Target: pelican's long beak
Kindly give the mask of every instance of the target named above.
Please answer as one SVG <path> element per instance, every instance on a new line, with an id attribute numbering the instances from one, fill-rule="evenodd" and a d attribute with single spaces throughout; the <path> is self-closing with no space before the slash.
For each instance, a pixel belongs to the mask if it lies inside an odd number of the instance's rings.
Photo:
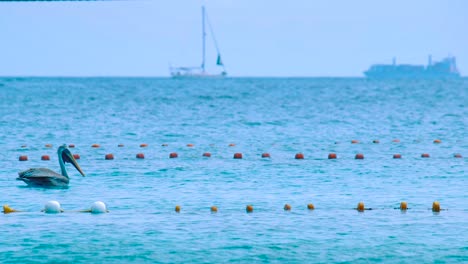
<path id="1" fill-rule="evenodd" d="M 85 175 L 81 168 L 73 156 L 69 151 L 64 152 L 64 153 L 66 157 L 65 161 L 71 163 L 80 173 L 84 178 Z"/>

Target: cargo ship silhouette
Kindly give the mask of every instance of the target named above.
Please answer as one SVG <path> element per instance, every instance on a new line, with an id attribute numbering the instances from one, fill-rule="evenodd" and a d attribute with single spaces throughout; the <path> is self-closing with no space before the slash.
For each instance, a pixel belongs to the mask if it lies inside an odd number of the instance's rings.
<path id="1" fill-rule="evenodd" d="M 396 64 L 396 60 L 397 59 L 393 58 L 393 64 L 375 64 L 371 66 L 368 70 L 364 72 L 365 76 L 369 78 L 460 78 L 460 74 L 458 69 L 457 69 L 455 57 L 451 56 L 445 58 L 441 61 L 432 63 L 432 58 L 433 57 L 429 56 L 427 66 L 422 65 L 400 64 Z"/>

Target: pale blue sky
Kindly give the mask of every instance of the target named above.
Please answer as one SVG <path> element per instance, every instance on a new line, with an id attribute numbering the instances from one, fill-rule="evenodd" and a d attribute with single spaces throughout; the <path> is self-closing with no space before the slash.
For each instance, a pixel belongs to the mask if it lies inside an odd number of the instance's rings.
<path id="1" fill-rule="evenodd" d="M 386 1 L 364 0 L 358 1 L 332 0 L 322 1 L 304 0 L 290 1 L 242 0 L 192 1 L 184 0 L 156 1 L 130 1 L 104 2 L 58 2 L 0 3 L 0 76 L 22 75 L 35 76 L 168 76 L 168 65 L 200 66 L 201 60 L 201 28 L 200 5 L 205 4 L 219 44 L 225 65 L 230 76 L 361 76 L 371 63 L 391 63 L 392 57 L 396 56 L 399 63 L 426 64 L 428 54 L 432 54 L 434 60 L 438 60 L 450 54 L 456 56 L 459 69 L 464 76 L 468 75 L 468 1 L 402 0 Z M 210 41 L 207 63 L 212 66 L 216 59 Z"/>

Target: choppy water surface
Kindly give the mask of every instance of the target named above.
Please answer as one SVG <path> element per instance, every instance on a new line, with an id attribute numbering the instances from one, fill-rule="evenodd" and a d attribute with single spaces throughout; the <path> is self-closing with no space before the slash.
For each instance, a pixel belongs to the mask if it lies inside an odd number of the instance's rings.
<path id="1" fill-rule="evenodd" d="M 436 81 L 371 81 L 363 79 L 253 79 L 195 80 L 101 78 L 0 78 L 0 202 L 25 212 L 1 215 L 0 263 L 38 263 L 61 262 L 87 263 L 166 262 L 299 262 L 446 262 L 468 261 L 468 187 L 467 170 L 468 80 Z M 46 167 L 59 171 L 55 148 L 62 144 L 76 144 L 72 152 L 81 155 L 79 162 L 87 177 L 82 177 L 69 165 L 70 181 L 69 189 L 34 189 L 15 179 L 18 172 L 31 167 Z M 109 206 L 110 214 L 96 215 L 75 212 L 89 207 L 99 199 Z M 50 200 L 59 200 L 66 213 L 54 215 L 41 213 L 44 203 Z M 436 199 L 448 210 L 433 214 L 429 208 Z M 360 213 L 353 209 L 360 200 L 373 210 Z M 405 199 L 411 209 L 404 213 L 394 209 Z M 244 209 L 247 204 L 254 205 L 254 212 L 248 215 Z M 337 152 L 338 160 L 327 160 L 329 152 Z M 364 153 L 365 160 L 354 160 L 355 153 Z M 294 160 L 294 154 L 304 153 L 305 160 Z M 235 152 L 243 153 L 243 160 L 232 159 Z M 115 160 L 104 160 L 106 153 L 114 153 Z M 19 155 L 28 155 L 29 161 L 18 162 Z M 43 154 L 51 155 L 51 161 L 40 161 Z M 282 209 L 287 202 L 293 207 L 289 213 Z M 145 160 L 135 159 L 136 153 L 145 153 Z M 170 152 L 178 152 L 178 159 L 169 159 Z M 270 153 L 271 159 L 261 159 L 262 152 Z M 306 210 L 308 202 L 315 205 L 315 211 Z M 218 213 L 209 213 L 212 205 L 218 206 Z M 394 153 L 402 153 L 402 159 L 392 159 Z M 180 214 L 173 211 L 176 204 L 182 207 Z M 429 153 L 431 158 L 421 159 L 421 153 Z M 211 158 L 202 157 L 203 152 L 211 152 Z M 461 153 L 464 158 L 453 158 L 454 153 Z M 148 147 L 140 149 L 140 143 L 147 143 Z M 442 144 L 433 144 L 434 139 L 440 139 Z M 351 140 L 359 140 L 360 144 L 351 144 Z M 96 142 L 101 148 L 91 148 Z"/>

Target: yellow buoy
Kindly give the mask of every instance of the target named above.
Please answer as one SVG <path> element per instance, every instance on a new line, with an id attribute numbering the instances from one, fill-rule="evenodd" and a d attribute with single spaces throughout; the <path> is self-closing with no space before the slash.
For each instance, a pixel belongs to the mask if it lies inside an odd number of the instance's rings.
<path id="1" fill-rule="evenodd" d="M 407 206 L 407 202 L 406 201 L 402 201 L 400 204 L 400 210 L 404 211 L 408 209 Z"/>
<path id="2" fill-rule="evenodd" d="M 176 205 L 175 208 L 175 212 L 179 213 L 181 209 L 181 206 L 180 205 Z"/>
<path id="3" fill-rule="evenodd" d="M 218 208 L 215 206 L 211 206 L 210 210 L 211 210 L 212 213 L 214 213 L 218 212 Z"/>
<path id="4" fill-rule="evenodd" d="M 441 208 L 440 207 L 440 203 L 438 201 L 434 201 L 432 207 L 432 211 L 435 212 L 440 212 Z"/>
<path id="5" fill-rule="evenodd" d="M 252 213 L 253 211 L 253 206 L 251 205 L 247 205 L 246 208 L 246 212 L 248 213 Z"/>
<path id="6" fill-rule="evenodd" d="M 8 207 L 10 206 L 6 204 L 4 205 L 3 206 L 3 213 L 6 214 L 12 213 L 15 212 L 20 212 L 10 207 Z"/>
<path id="7" fill-rule="evenodd" d="M 308 209 L 310 210 L 314 210 L 315 208 L 313 204 L 311 203 L 310 202 L 307 206 Z"/>
<path id="8" fill-rule="evenodd" d="M 291 205 L 287 204 L 284 205 L 284 210 L 286 211 L 290 211 L 291 209 Z"/>
<path id="9" fill-rule="evenodd" d="M 359 202 L 356 209 L 361 212 L 365 210 L 365 206 L 363 202 Z"/>

